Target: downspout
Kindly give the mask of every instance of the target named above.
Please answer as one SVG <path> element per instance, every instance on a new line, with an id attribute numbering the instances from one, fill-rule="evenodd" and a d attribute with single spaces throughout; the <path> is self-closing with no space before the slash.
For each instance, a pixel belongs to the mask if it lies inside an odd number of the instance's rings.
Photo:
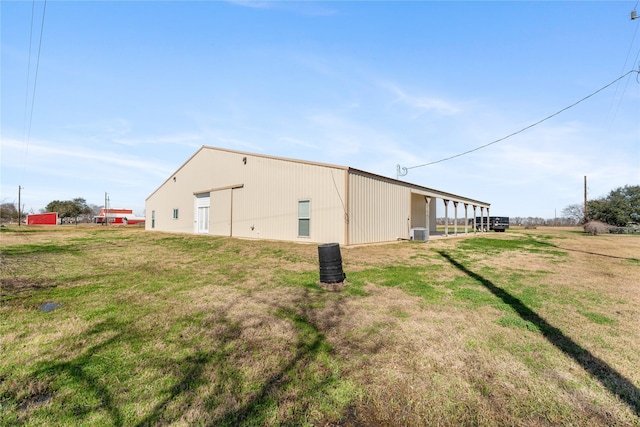
<path id="1" fill-rule="evenodd" d="M 344 208 L 345 212 L 344 213 L 345 217 L 344 219 L 345 223 L 344 232 L 344 238 L 345 246 L 349 246 L 349 225 L 350 221 L 349 214 L 349 203 L 350 205 L 349 196 L 349 187 L 350 189 L 349 182 L 350 176 L 349 169 L 345 169 L 345 204 Z"/>
<path id="2" fill-rule="evenodd" d="M 228 237 L 233 237 L 233 196 L 234 188 L 231 188 L 230 191 L 230 236 Z"/>
<path id="3" fill-rule="evenodd" d="M 410 188 L 407 188 L 409 199 L 408 208 L 409 206 L 409 212 L 407 216 L 407 240 L 411 240 L 411 236 L 412 214 L 412 193 Z"/>

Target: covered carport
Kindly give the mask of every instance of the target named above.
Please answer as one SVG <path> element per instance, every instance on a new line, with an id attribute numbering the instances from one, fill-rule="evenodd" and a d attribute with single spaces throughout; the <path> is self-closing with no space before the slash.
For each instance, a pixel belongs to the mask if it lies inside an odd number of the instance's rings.
<path id="1" fill-rule="evenodd" d="M 442 200 L 444 208 L 445 227 L 444 228 L 444 236 L 448 237 L 452 231 L 454 236 L 459 234 L 458 226 L 459 208 L 463 209 L 464 219 L 464 234 L 469 234 L 469 215 L 472 215 L 473 232 L 477 231 L 476 217 L 480 216 L 480 230 L 484 231 L 488 230 L 488 225 L 490 208 L 490 204 L 476 200 L 436 190 L 416 187 L 411 189 L 411 215 L 409 219 L 410 230 L 414 230 L 409 235 L 416 235 L 415 230 L 420 230 L 424 229 L 428 231 L 427 235 L 435 235 L 437 231 L 436 225 L 436 204 L 438 199 Z M 450 207 L 453 212 L 453 224 L 451 224 L 450 217 Z"/>

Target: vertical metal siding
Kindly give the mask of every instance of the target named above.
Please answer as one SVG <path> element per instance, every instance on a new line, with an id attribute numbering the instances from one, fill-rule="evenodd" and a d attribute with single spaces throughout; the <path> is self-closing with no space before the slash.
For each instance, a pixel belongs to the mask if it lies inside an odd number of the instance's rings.
<path id="1" fill-rule="evenodd" d="M 210 206 L 210 229 L 209 233 L 213 235 L 224 236 L 230 236 L 231 232 L 231 194 L 232 188 L 219 191 L 214 191 L 210 193 L 210 197 L 211 201 Z"/>
<path id="2" fill-rule="evenodd" d="M 349 244 L 356 244 L 391 241 L 401 238 L 408 238 L 410 211 L 410 193 L 408 188 L 368 176 L 363 175 L 352 171 L 349 175 L 349 211 L 350 215 L 349 228 Z"/>
<path id="3" fill-rule="evenodd" d="M 215 191 L 211 192 L 211 234 L 219 234 L 227 230 L 222 221 L 232 224 L 233 236 L 319 243 L 324 242 L 345 243 L 345 216 L 343 204 L 345 200 L 346 176 L 342 168 L 232 152 L 204 147 L 175 173 L 176 181 L 169 179 L 153 194 L 147 199 L 146 212 L 156 211 L 156 230 L 192 233 L 194 229 L 194 193 L 236 185 L 244 185 L 240 188 L 222 190 L 225 199 L 221 201 Z M 311 200 L 310 237 L 298 237 L 298 200 Z M 175 220 L 170 219 L 173 208 L 180 208 L 180 218 Z M 147 228 L 152 223 L 149 218 Z"/>
<path id="4" fill-rule="evenodd" d="M 194 233 L 195 212 L 193 199 L 195 191 L 201 191 L 208 187 L 201 184 L 211 180 L 211 174 L 206 150 L 201 150 L 182 168 L 173 175 L 176 179 L 175 181 L 171 178 L 164 183 L 146 202 L 146 212 L 148 216 L 152 210 L 156 212 L 155 230 L 188 233 Z M 179 208 L 179 219 L 172 219 L 172 213 L 175 208 Z M 145 227 L 149 230 L 150 218 L 147 219 Z"/>
<path id="5" fill-rule="evenodd" d="M 411 227 L 426 227 L 427 221 L 426 203 L 425 196 L 419 194 L 411 193 Z"/>
<path id="6" fill-rule="evenodd" d="M 344 211 L 340 199 L 344 200 L 344 173 L 340 169 L 305 163 L 289 162 L 270 158 L 256 157 L 246 160 L 253 166 L 247 169 L 248 173 L 245 177 L 247 183 L 234 199 L 234 235 L 241 237 L 257 237 L 271 239 L 316 242 L 334 242 L 343 243 L 344 235 Z M 298 237 L 298 204 L 299 200 L 310 200 L 311 215 L 310 220 L 310 237 Z"/>

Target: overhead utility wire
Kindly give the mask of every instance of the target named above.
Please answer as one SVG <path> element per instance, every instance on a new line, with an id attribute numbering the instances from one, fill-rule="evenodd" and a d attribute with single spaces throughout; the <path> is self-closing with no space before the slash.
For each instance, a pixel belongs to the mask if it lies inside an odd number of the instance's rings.
<path id="1" fill-rule="evenodd" d="M 26 143 L 25 158 L 23 170 L 23 176 L 26 169 L 26 165 L 27 161 L 30 138 L 32 123 L 35 100 L 39 66 L 43 35 L 44 25 L 45 20 L 46 6 L 47 2 L 45 0 L 43 8 L 41 25 L 38 49 L 36 63 L 34 81 L 29 118 L 27 136 Z"/>
<path id="2" fill-rule="evenodd" d="M 629 79 L 627 79 L 615 110 L 612 117 L 609 122 L 609 128 L 612 127 L 623 99 L 629 83 Z M 623 66 L 620 72 L 624 72 L 627 67 L 628 60 L 632 50 L 636 37 L 638 30 L 639 25 L 636 25 Z M 610 103 L 609 109 L 607 113 L 607 118 L 611 118 L 610 114 L 618 92 L 619 85 L 617 85 Z M 637 63 L 638 58 L 637 56 L 634 63 Z M 637 1 L 634 11 L 637 6 L 638 2 Z M 640 56 L 640 50 L 639 53 Z"/>
<path id="3" fill-rule="evenodd" d="M 33 35 L 33 27 L 35 7 L 35 0 L 33 0 L 32 3 L 30 29 L 29 48 L 28 55 L 27 74 L 25 94 L 24 108 L 23 123 L 23 140 L 26 140 L 27 122 L 28 101 L 29 97 L 30 76 L 31 66 L 31 55 Z"/>
<path id="4" fill-rule="evenodd" d="M 397 166 L 397 172 L 398 176 L 406 176 L 409 170 L 439 163 L 453 159 L 474 152 L 510 138 L 521 133 L 546 121 L 579 104 L 611 86 L 620 80 L 633 73 L 640 74 L 640 70 L 636 70 L 634 69 L 617 78 L 608 84 L 568 106 L 536 122 L 521 129 L 506 136 L 467 151 L 432 162 L 427 163 L 410 167 L 405 167 Z"/>

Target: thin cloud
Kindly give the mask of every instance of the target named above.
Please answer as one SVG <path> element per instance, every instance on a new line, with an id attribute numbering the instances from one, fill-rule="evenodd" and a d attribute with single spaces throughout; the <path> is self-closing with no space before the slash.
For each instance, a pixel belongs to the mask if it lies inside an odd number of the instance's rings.
<path id="1" fill-rule="evenodd" d="M 462 111 L 460 107 L 450 102 L 440 98 L 415 95 L 410 93 L 395 83 L 379 83 L 380 86 L 393 94 L 394 98 L 390 105 L 398 104 L 406 106 L 415 111 L 413 118 L 416 118 L 421 115 L 428 112 L 433 112 L 442 115 L 453 115 L 458 114 Z"/>
<path id="2" fill-rule="evenodd" d="M 89 150 L 85 148 L 78 147 L 72 148 L 58 146 L 52 143 L 47 144 L 40 142 L 32 142 L 29 146 L 29 162 L 36 162 L 40 164 L 55 164 L 57 169 L 62 164 L 68 165 L 67 169 L 72 169 L 73 160 L 81 161 L 80 166 L 92 161 L 102 165 L 107 164 L 128 168 L 135 170 L 142 170 L 146 173 L 161 177 L 168 175 L 170 172 L 170 168 L 159 167 L 157 162 L 145 160 L 131 156 L 123 155 L 111 152 L 104 151 L 99 148 L 95 150 Z M 16 153 L 23 150 L 23 144 L 17 140 L 11 139 L 3 139 L 2 145 L 4 150 L 9 149 L 16 150 Z"/>
<path id="3" fill-rule="evenodd" d="M 178 134 L 155 137 L 151 136 L 140 138 L 114 138 L 113 142 L 121 145 L 130 146 L 165 144 L 174 144 L 191 146 L 195 143 L 203 141 L 205 139 L 202 135 L 195 133 L 185 133 L 183 134 Z"/>
<path id="4" fill-rule="evenodd" d="M 129 120 L 118 118 L 95 121 L 63 126 L 62 129 L 65 132 L 75 134 L 90 133 L 95 139 L 95 134 L 103 138 L 120 138 L 131 133 L 133 128 L 132 124 Z"/>
<path id="5" fill-rule="evenodd" d="M 279 137 L 278 140 L 286 144 L 298 146 L 312 149 L 317 150 L 318 148 L 317 146 L 304 140 L 298 139 L 299 138 L 287 137 Z"/>
<path id="6" fill-rule="evenodd" d="M 339 12 L 335 9 L 326 7 L 326 4 L 322 4 L 312 1 L 298 1 L 294 2 L 290 1 L 272 1 L 250 0 L 228 0 L 228 3 L 238 6 L 255 9 L 270 10 L 280 10 L 310 16 L 330 16 L 335 15 Z"/>

